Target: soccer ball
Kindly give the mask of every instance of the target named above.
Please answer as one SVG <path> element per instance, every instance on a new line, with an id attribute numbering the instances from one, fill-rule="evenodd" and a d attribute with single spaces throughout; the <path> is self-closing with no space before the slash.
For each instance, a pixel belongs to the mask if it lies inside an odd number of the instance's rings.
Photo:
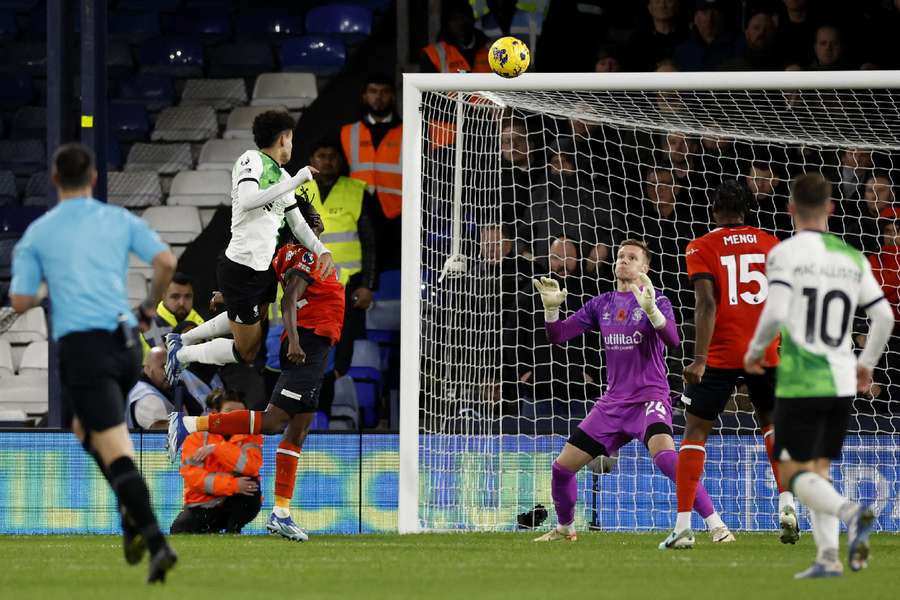
<path id="1" fill-rule="evenodd" d="M 514 37 L 504 37 L 495 41 L 490 48 L 488 57 L 490 66 L 494 73 L 506 78 L 513 78 L 526 71 L 530 63 L 530 52 L 525 43 Z"/>

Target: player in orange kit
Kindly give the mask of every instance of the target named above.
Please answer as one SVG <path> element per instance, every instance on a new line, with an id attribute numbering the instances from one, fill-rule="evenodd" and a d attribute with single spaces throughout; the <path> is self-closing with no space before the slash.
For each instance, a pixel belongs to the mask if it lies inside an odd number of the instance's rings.
<path id="1" fill-rule="evenodd" d="M 289 507 L 294 488 L 298 461 L 302 446 L 318 405 L 318 398 L 329 350 L 340 338 L 343 323 L 345 291 L 335 271 L 323 278 L 314 253 L 293 240 L 279 249 L 272 263 L 276 274 L 285 289 L 281 304 L 285 330 L 282 335 L 281 356 L 282 372 L 265 411 L 237 411 L 214 414 L 207 417 L 185 417 L 180 412 L 169 416 L 176 434 L 171 442 L 177 449 L 189 432 L 202 431 L 224 435 L 247 434 L 276 434 L 285 431 L 276 454 L 275 506 L 266 526 L 270 532 L 295 541 L 307 541 L 308 535 L 291 518 Z M 321 219 L 309 203 L 300 203 L 299 210 L 314 231 L 322 232 Z"/>
<path id="2" fill-rule="evenodd" d="M 781 542 L 794 544 L 799 537 L 799 528 L 792 493 L 783 486 L 778 473 L 777 458 L 773 456 L 774 433 L 772 417 L 775 395 L 775 368 L 778 363 L 777 339 L 766 349 L 764 375 L 747 374 L 743 369 L 743 356 L 751 339 L 768 294 L 765 266 L 767 254 L 779 241 L 775 236 L 743 223 L 753 201 L 749 192 L 735 180 L 722 183 L 716 190 L 712 204 L 713 218 L 718 228 L 688 244 L 686 252 L 687 271 L 694 285 L 696 302 L 695 313 L 696 333 L 694 361 L 682 372 L 686 384 L 682 399 L 685 406 L 686 428 L 680 448 L 676 479 L 678 514 L 675 529 L 659 547 L 683 548 L 692 546 L 683 541 L 693 538 L 690 517 L 697 487 L 704 468 L 706 439 L 738 384 L 746 384 L 763 435 L 768 457 L 779 491 L 779 519 L 782 529 Z"/>

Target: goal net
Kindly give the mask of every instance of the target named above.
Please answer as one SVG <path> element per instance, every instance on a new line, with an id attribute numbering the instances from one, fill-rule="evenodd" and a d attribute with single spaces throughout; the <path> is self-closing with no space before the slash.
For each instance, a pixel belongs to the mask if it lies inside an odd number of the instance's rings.
<path id="1" fill-rule="evenodd" d="M 790 179 L 805 172 L 819 172 L 832 182 L 836 209 L 829 227 L 871 258 L 890 298 L 896 302 L 900 213 L 893 182 L 900 183 L 900 107 L 897 76 L 874 73 L 727 73 L 713 86 L 719 74 L 527 75 L 508 83 L 495 76 L 407 76 L 405 87 L 404 194 L 404 299 L 401 431 L 400 530 L 507 530 L 515 528 L 517 514 L 544 503 L 555 523 L 550 492 L 550 467 L 561 446 L 606 387 L 599 332 L 554 348 L 546 340 L 540 299 L 532 287 L 531 277 L 552 276 L 568 289 L 563 319 L 599 293 L 615 289 L 612 261 L 619 243 L 628 238 L 644 239 L 654 254 L 650 278 L 673 303 L 683 345 L 667 355 L 676 438 L 683 428 L 682 370 L 693 358 L 693 289 L 685 271 L 684 252 L 689 240 L 711 231 L 710 197 L 717 184 L 734 178 L 750 190 L 758 206 L 747 221 L 786 239 L 793 231 L 786 209 Z M 900 338 L 894 336 L 876 371 L 873 397 L 857 397 L 843 459 L 834 469 L 835 480 L 849 496 L 875 501 L 881 530 L 900 530 L 900 441 Z M 777 492 L 747 395 L 738 389 L 708 441 L 704 483 L 727 524 L 734 529 L 775 530 Z M 612 472 L 600 475 L 586 469 L 580 473 L 576 526 L 613 530 L 669 529 L 675 521 L 674 485 L 657 472 L 639 440 L 621 449 Z M 866 320 L 857 314 L 854 339 L 865 332 Z"/>

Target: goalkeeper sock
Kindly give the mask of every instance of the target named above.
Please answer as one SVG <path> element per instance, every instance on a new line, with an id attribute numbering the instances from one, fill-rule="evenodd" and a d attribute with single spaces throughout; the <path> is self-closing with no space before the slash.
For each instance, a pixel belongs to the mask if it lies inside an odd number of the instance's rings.
<path id="1" fill-rule="evenodd" d="M 577 497 L 577 488 L 576 473 L 569 470 L 554 461 L 552 468 L 552 472 L 551 493 L 558 519 L 558 523 L 563 526 L 570 526 L 574 521 L 574 513 Z"/>
<path id="2" fill-rule="evenodd" d="M 779 465 L 779 461 L 774 455 L 774 427 L 771 425 L 766 425 L 761 430 L 764 440 L 767 455 L 773 475 L 775 479 L 779 493 L 786 492 L 785 487 L 782 483 L 780 476 Z"/>
<path id="3" fill-rule="evenodd" d="M 129 516 L 137 528 L 143 535 L 152 554 L 156 553 L 165 543 L 165 539 L 160 529 L 152 508 L 149 491 L 144 480 L 130 457 L 122 456 L 112 462 L 109 466 L 109 474 L 113 489 L 121 504 L 126 507 Z"/>
<path id="4" fill-rule="evenodd" d="M 691 509 L 696 510 L 705 520 L 716 512 L 712 502 L 705 489 L 698 481 L 693 500 L 687 511 L 681 511 L 680 506 L 675 530 L 680 531 L 690 527 Z M 674 450 L 663 450 L 653 457 L 654 463 L 660 471 L 677 484 L 677 472 L 680 465 L 679 457 Z"/>
<path id="5" fill-rule="evenodd" d="M 279 443 L 276 454 L 275 500 L 274 513 L 280 518 L 287 518 L 290 514 L 290 503 L 294 490 L 298 463 L 300 456 L 301 448 L 283 440 Z"/>
<path id="6" fill-rule="evenodd" d="M 856 505 L 841 495 L 828 480 L 815 473 L 807 471 L 800 471 L 791 479 L 791 487 L 799 500 L 812 510 L 818 511 L 819 515 L 833 515 L 845 521 L 851 516 Z"/>
<path id="7" fill-rule="evenodd" d="M 184 346 L 196 345 L 204 341 L 225 336 L 231 333 L 227 312 L 224 312 L 186 332 L 181 335 L 181 341 Z"/>
<path id="8" fill-rule="evenodd" d="M 240 410 L 227 413 L 213 413 L 206 417 L 207 423 L 207 431 L 224 436 L 230 435 L 247 434 L 259 435 L 262 430 L 264 411 L 258 411 Z M 198 430 L 203 431 L 199 428 L 202 417 L 198 417 Z"/>
<path id="9" fill-rule="evenodd" d="M 199 363 L 204 364 L 220 365 L 231 364 L 240 362 L 233 340 L 224 338 L 217 338 L 210 341 L 198 344 L 187 346 L 183 346 L 176 354 L 178 361 L 183 364 Z"/>

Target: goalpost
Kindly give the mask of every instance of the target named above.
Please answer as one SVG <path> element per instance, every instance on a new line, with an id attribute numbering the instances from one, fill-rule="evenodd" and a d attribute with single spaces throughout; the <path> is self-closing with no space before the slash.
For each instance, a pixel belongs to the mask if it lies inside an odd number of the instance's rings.
<path id="1" fill-rule="evenodd" d="M 682 256 L 689 240 L 712 229 L 708 195 L 722 179 L 738 179 L 752 190 L 760 207 L 748 221 L 785 238 L 792 232 L 786 211 L 787 181 L 805 171 L 820 171 L 833 182 L 836 205 L 832 228 L 894 272 L 897 248 L 881 246 L 900 224 L 900 206 L 892 184 L 900 182 L 900 72 L 839 72 L 527 74 L 508 81 L 492 74 L 404 75 L 403 199 L 399 521 L 400 533 L 430 530 L 507 530 L 515 528 L 517 514 L 542 503 L 550 508 L 550 464 L 570 433 L 603 390 L 604 376 L 598 333 L 556 349 L 549 346 L 531 277 L 562 273 L 569 292 L 562 317 L 569 316 L 592 296 L 613 289 L 611 258 L 622 239 L 643 238 L 655 252 L 650 278 L 674 303 L 683 345 L 668 358 L 677 433 L 680 413 L 681 369 L 693 359 L 693 294 Z M 842 462 L 834 470 L 835 479 L 849 495 L 874 501 L 880 530 L 900 530 L 900 340 L 896 335 L 876 371 L 876 398 L 858 398 Z M 736 394 L 709 440 L 704 483 L 725 520 L 732 529 L 776 530 L 774 484 L 746 395 Z M 593 477 L 580 473 L 577 525 L 613 530 L 669 530 L 674 520 L 674 485 L 655 472 L 646 450 L 634 442 L 621 450 L 613 472 Z M 750 279 L 735 263 L 733 277 L 742 283 Z M 855 332 L 864 333 L 864 319 L 857 318 Z"/>

